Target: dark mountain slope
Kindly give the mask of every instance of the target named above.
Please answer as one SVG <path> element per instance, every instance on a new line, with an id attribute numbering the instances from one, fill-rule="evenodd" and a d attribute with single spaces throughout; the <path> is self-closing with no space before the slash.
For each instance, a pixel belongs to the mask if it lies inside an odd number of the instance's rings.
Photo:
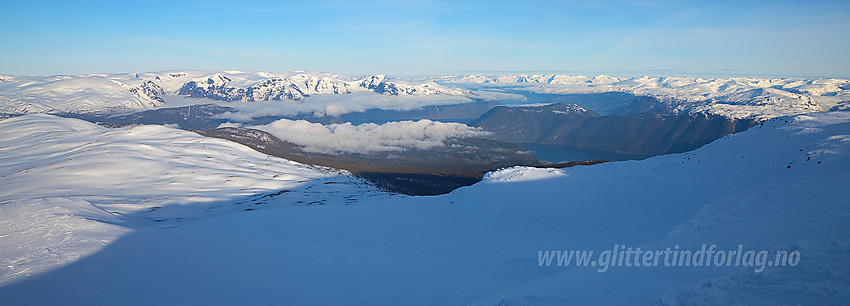
<path id="1" fill-rule="evenodd" d="M 601 116 L 571 104 L 560 103 L 542 107 L 496 107 L 472 124 L 493 133 L 492 139 L 514 143 L 530 143 L 571 146 L 613 152 L 650 156 L 662 154 L 683 152 L 695 149 L 725 135 L 742 131 L 756 124 L 756 121 L 731 119 L 721 116 L 705 114 L 679 114 L 647 112 L 636 114 Z"/>

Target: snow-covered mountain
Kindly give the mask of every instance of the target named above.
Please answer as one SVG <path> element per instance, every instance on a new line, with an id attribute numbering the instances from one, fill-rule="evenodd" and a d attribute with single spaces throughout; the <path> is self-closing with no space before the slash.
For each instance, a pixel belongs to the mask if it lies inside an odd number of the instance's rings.
<path id="1" fill-rule="evenodd" d="M 505 99 L 515 94 L 503 93 L 503 89 L 558 94 L 620 92 L 657 98 L 668 111 L 707 113 L 738 119 L 763 119 L 819 111 L 850 109 L 850 81 L 842 79 L 803 79 L 727 78 L 659 77 L 623 78 L 600 75 L 595 77 L 560 75 L 505 75 L 495 76 L 465 75 L 406 80 L 377 75 L 355 78 L 328 73 L 297 71 L 282 73 L 238 71 L 167 71 L 151 73 L 99 74 L 43 77 L 0 75 L 0 114 L 57 113 L 93 113 L 110 114 L 148 109 L 168 105 L 170 100 L 206 98 L 221 101 L 305 101 L 308 97 L 345 96 L 353 93 L 405 98 L 430 98 L 423 104 L 468 103 L 475 99 L 494 100 Z M 359 109 L 364 97 L 357 95 L 349 107 L 341 102 L 333 108 Z M 371 107 L 393 109 L 401 102 L 396 101 Z M 179 107 L 192 102 L 181 101 Z M 289 104 L 274 107 L 287 108 Z"/>
<path id="2" fill-rule="evenodd" d="M 217 100 L 238 101 L 299 100 L 314 94 L 347 94 L 357 91 L 371 91 L 385 95 L 465 95 L 466 91 L 444 87 L 434 83 L 428 83 L 412 85 L 403 83 L 399 80 L 393 80 L 383 75 L 374 75 L 365 77 L 361 79 L 349 79 L 338 76 L 328 76 L 300 73 L 283 77 L 271 77 L 245 88 L 229 85 L 232 79 L 220 73 L 211 76 L 190 80 L 179 89 L 178 94 L 196 98 L 209 98 Z"/>
<path id="3" fill-rule="evenodd" d="M 456 96 L 468 96 L 469 91 L 445 87 L 432 82 L 414 83 L 381 75 L 372 75 L 358 79 L 334 74 L 299 71 L 280 73 L 233 71 L 168 71 L 151 73 L 99 74 L 42 77 L 36 76 L 0 76 L 0 113 L 13 114 L 48 113 L 95 113 L 108 114 L 148 109 L 164 105 L 168 96 L 178 96 L 228 101 L 298 101 L 315 94 L 339 95 L 357 92 L 372 92 L 383 95 L 404 96 L 429 96 L 433 95 Z"/>
<path id="4" fill-rule="evenodd" d="M 144 304 L 162 303 L 309 304 L 346 303 L 528 305 L 591 304 L 843 304 L 850 298 L 850 239 L 850 189 L 850 112 L 827 112 L 772 119 L 746 131 L 720 139 L 693 152 L 559 170 L 516 167 L 490 173 L 483 182 L 440 197 L 389 197 L 357 185 L 351 178 L 261 155 L 241 146 L 163 127 L 141 126 L 110 130 L 76 120 L 40 115 L 0 120 L 0 258 L 5 286 L 0 287 L 2 304 L 100 304 L 123 300 Z M 716 244 L 719 250 L 763 250 L 801 253 L 795 266 L 745 265 L 693 267 L 618 265 L 600 273 L 601 258 L 590 266 L 541 265 L 540 251 L 604 251 L 620 245 L 646 250 L 698 250 L 701 244 Z"/>
<path id="5" fill-rule="evenodd" d="M 494 76 L 471 75 L 445 76 L 431 79 L 439 83 L 448 85 L 457 84 L 475 85 L 492 88 L 513 88 L 542 93 L 567 94 L 582 93 L 624 92 L 640 96 L 649 96 L 657 98 L 673 111 L 705 112 L 735 118 L 754 118 L 761 119 L 812 112 L 845 109 L 850 108 L 850 80 L 840 79 L 807 79 L 785 78 L 776 79 L 756 78 L 719 78 L 709 79 L 689 77 L 654 77 L 624 78 L 601 75 L 593 77 L 552 74 L 544 75 L 513 74 Z"/>
<path id="6" fill-rule="evenodd" d="M 361 181 L 336 170 L 305 165 L 259 153 L 247 147 L 225 140 L 203 137 L 195 133 L 159 126 L 140 126 L 110 129 L 79 120 L 40 114 L 11 118 L 0 122 L 0 233 L 0 285 L 76 260 L 99 249 L 134 228 L 133 224 L 165 226 L 176 226 L 185 221 L 238 211 L 268 208 L 267 202 L 287 192 L 286 202 L 275 201 L 275 206 L 317 204 L 344 200 L 331 194 L 344 193 L 350 203 L 366 190 Z"/>
<path id="7" fill-rule="evenodd" d="M 27 76 L 10 76 L 3 78 L 0 82 L 0 113 L 17 114 L 70 112 L 79 113 L 103 113 L 118 112 L 133 109 L 144 109 L 164 105 L 163 97 L 165 92 L 162 86 L 153 80 L 128 77 L 119 78 L 107 75 L 93 74 L 94 75 L 41 77 Z"/>
<path id="8" fill-rule="evenodd" d="M 163 97 L 166 93 L 162 87 L 155 82 L 149 79 L 142 80 L 137 86 L 130 86 L 121 82 L 120 80 L 111 80 L 135 95 L 140 100 L 149 102 L 147 105 L 158 106 L 165 104 Z"/>

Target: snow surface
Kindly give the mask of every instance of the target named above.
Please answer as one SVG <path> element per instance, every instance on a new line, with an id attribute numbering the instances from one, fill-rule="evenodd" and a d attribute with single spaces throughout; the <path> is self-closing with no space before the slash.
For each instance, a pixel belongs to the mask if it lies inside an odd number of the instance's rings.
<path id="1" fill-rule="evenodd" d="M 6 200 L 0 203 L 0 265 L 0 286 L 14 279 L 24 278 L 79 259 L 100 250 L 111 242 L 130 232 L 129 228 L 120 225 L 120 219 L 106 211 L 84 200 L 59 197 L 47 197 L 43 198 Z"/>
<path id="2" fill-rule="evenodd" d="M 183 87 L 192 84 L 189 88 L 206 91 L 223 100 L 252 102 L 273 100 L 291 102 L 315 95 L 344 95 L 356 92 L 368 92 L 374 98 L 387 95 L 425 97 L 437 95 L 447 97 L 456 104 L 471 102 L 466 96 L 473 96 L 469 91 L 446 87 L 429 81 L 417 82 L 378 75 L 367 76 L 358 79 L 329 73 L 297 71 L 281 73 L 235 71 L 163 71 L 165 72 L 44 76 L 0 76 L 0 113 L 17 114 L 48 113 L 116 114 L 160 107 L 182 106 L 169 104 L 169 97 L 178 96 Z M 430 105 L 440 105 L 446 103 L 425 98 L 421 104 Z M 280 103 L 275 107 L 286 109 L 288 103 Z"/>
<path id="3" fill-rule="evenodd" d="M 602 75 L 593 77 L 552 74 L 542 75 L 527 75 L 519 74 L 492 76 L 470 75 L 448 76 L 415 79 L 400 79 L 378 74 L 356 78 L 329 73 L 302 71 L 278 73 L 242 71 L 166 71 L 147 73 L 99 74 L 67 76 L 0 76 L 0 114 L 63 113 L 85 113 L 116 114 L 156 108 L 215 103 L 239 108 L 241 112 L 230 116 L 237 121 L 265 115 L 286 115 L 309 114 L 333 116 L 370 109 L 411 110 L 433 105 L 461 104 L 481 100 L 495 101 L 523 99 L 518 95 L 501 92 L 497 89 L 506 88 L 541 93 L 560 94 L 624 92 L 636 95 L 656 97 L 675 112 L 705 112 L 734 118 L 767 119 L 775 117 L 832 110 L 850 109 L 850 80 L 841 79 L 749 78 L 642 77 L 638 78 L 624 78 Z M 206 97 L 218 99 L 190 98 L 178 94 L 182 89 L 203 92 Z"/>
<path id="4" fill-rule="evenodd" d="M 623 78 L 600 75 L 595 77 L 560 75 L 556 74 L 538 75 L 513 74 L 493 76 L 470 75 L 444 76 L 431 79 L 439 83 L 449 85 L 475 85 L 492 88 L 506 87 L 539 93 L 560 94 L 571 94 L 617 92 L 623 92 L 635 95 L 656 97 L 675 111 L 704 112 L 735 118 L 746 118 L 767 119 L 775 117 L 830 110 L 834 108 L 848 108 L 850 100 L 850 80 L 840 79 L 807 79 L 785 78 L 776 79 L 756 78 L 719 78 L 709 79 L 689 77 L 653 77 Z"/>
<path id="5" fill-rule="evenodd" d="M 19 76 L 7 81 L 0 82 L 0 112 L 15 114 L 59 112 L 92 113 L 104 113 L 134 109 L 144 109 L 163 105 L 160 101 L 137 93 L 142 91 L 136 87 L 142 84 L 142 80 L 124 80 L 120 81 L 99 75 L 85 76 L 63 76 L 39 77 Z"/>
<path id="6" fill-rule="evenodd" d="M 286 193 L 268 200 L 268 209 L 244 211 L 231 203 L 260 185 L 267 190 L 296 187 L 300 178 L 351 179 L 254 153 L 243 147 L 160 127 L 135 127 L 109 131 L 80 121 L 46 116 L 29 116 L 2 121 L 0 229 L 5 286 L 0 287 L 0 304 L 175 304 L 405 304 L 555 305 L 568 304 L 844 304 L 850 297 L 850 163 L 850 112 L 828 112 L 773 119 L 742 133 L 724 137 L 693 152 L 565 169 L 508 168 L 489 174 L 483 182 L 436 197 L 392 197 L 355 188 L 327 193 Z M 538 267 L 538 250 L 609 250 L 616 244 L 659 250 L 677 245 L 694 250 L 706 242 L 730 250 L 742 243 L 748 250 L 798 250 L 803 256 L 796 267 L 768 267 L 759 274 L 750 267 L 613 267 L 601 274 L 596 267 Z M 185 214 L 194 218 L 181 223 L 166 221 L 170 226 L 129 215 L 144 205 L 141 195 L 157 193 L 163 207 L 209 205 L 183 197 L 194 193 L 233 208 L 217 215 L 176 209 L 169 214 L 171 221 Z M 295 199 L 335 200 L 338 205 L 290 205 Z M 241 177 L 230 184 L 225 173 L 238 173 Z M 341 184 L 315 184 L 315 189 L 332 188 Z M 352 195 L 363 199 L 350 203 L 343 200 Z M 39 213 L 47 207 L 58 207 L 55 212 Z M 96 208 L 115 213 L 118 220 Z"/>
<path id="7" fill-rule="evenodd" d="M 96 250 L 137 225 L 174 226 L 191 219 L 249 209 L 253 210 L 266 207 L 269 201 L 286 191 L 288 200 L 278 201 L 274 205 L 323 204 L 335 198 L 308 199 L 309 195 L 344 192 L 352 198 L 363 193 L 363 183 L 347 174 L 335 170 L 305 165 L 259 153 L 247 147 L 225 140 L 203 137 L 194 133 L 160 126 L 138 126 L 115 129 L 104 128 L 81 120 L 61 118 L 49 115 L 28 115 L 0 121 L 0 244 L 0 284 L 56 266 L 67 263 Z"/>

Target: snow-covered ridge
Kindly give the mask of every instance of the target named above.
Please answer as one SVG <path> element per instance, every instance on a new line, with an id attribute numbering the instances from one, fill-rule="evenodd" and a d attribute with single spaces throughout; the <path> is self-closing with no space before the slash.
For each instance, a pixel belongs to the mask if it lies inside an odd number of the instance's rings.
<path id="1" fill-rule="evenodd" d="M 729 78 L 657 77 L 624 78 L 601 75 L 593 77 L 551 74 L 547 75 L 511 75 L 489 76 L 474 75 L 446 76 L 413 80 L 403 80 L 378 74 L 355 78 L 328 73 L 297 71 L 283 73 L 232 71 L 166 71 L 150 73 L 95 74 L 68 76 L 0 76 L 0 113 L 15 114 L 42 113 L 115 113 L 142 110 L 162 106 L 171 98 L 205 98 L 222 101 L 302 101 L 307 98 L 323 96 L 346 97 L 353 93 L 398 97 L 464 99 L 468 102 L 474 99 L 500 100 L 516 94 L 500 92 L 500 87 L 540 93 L 561 94 L 623 92 L 635 95 L 655 97 L 670 110 L 676 112 L 703 112 L 741 119 L 761 119 L 819 111 L 850 109 L 850 81 L 842 79 L 803 79 Z M 459 89 L 454 87 L 472 88 L 476 90 Z M 390 104 L 382 108 L 392 108 Z"/>
<path id="2" fill-rule="evenodd" d="M 135 95 L 139 100 L 148 102 L 148 106 L 153 107 L 163 105 L 165 102 L 163 98 L 165 92 L 163 88 L 151 80 L 147 79 L 135 86 L 130 86 L 121 82 L 121 81 L 112 79 L 111 81 L 127 90 Z"/>
<path id="3" fill-rule="evenodd" d="M 163 97 L 165 93 L 161 85 L 150 79 L 129 78 L 119 78 L 100 75 L 88 75 L 84 76 L 58 76 L 46 77 L 16 76 L 0 83 L 0 112 L 17 114 L 69 112 L 82 113 L 105 113 L 135 109 L 144 109 L 164 105 Z"/>
<path id="4" fill-rule="evenodd" d="M 0 192 L 0 200 L 58 196 L 74 196 L 112 207 L 123 214 L 144 210 L 149 207 L 202 202 L 232 198 L 291 187 L 311 180 L 339 176 L 340 172 L 301 164 L 259 153 L 247 147 L 225 140 L 203 137 L 195 133 L 161 126 L 147 125 L 122 128 L 106 128 L 81 120 L 38 114 L 11 118 L 0 121 L 0 182 L 4 186 Z"/>
<path id="5" fill-rule="evenodd" d="M 0 113 L 18 114 L 41 113 L 115 113 L 147 109 L 162 106 L 168 96 L 177 95 L 194 98 L 206 98 L 225 101 L 298 101 L 315 94 L 339 95 L 357 92 L 373 92 L 383 95 L 406 96 L 469 96 L 469 91 L 446 87 L 429 81 L 417 82 L 406 81 L 381 75 L 372 75 L 357 79 L 336 74 L 300 71 L 284 73 L 229 71 L 165 71 L 150 73 L 96 74 L 48 76 L 0 76 Z"/>
<path id="6" fill-rule="evenodd" d="M 226 140 L 204 137 L 191 132 L 160 126 L 147 125 L 112 129 L 99 126 L 82 120 L 61 118 L 50 115 L 37 114 L 10 118 L 0 122 L 0 201 L 46 197 L 66 197 L 79 198 L 121 215 L 139 214 L 156 207 L 162 211 L 184 206 L 180 211 L 181 217 L 190 218 L 209 208 L 215 202 L 231 200 L 251 195 L 297 187 L 315 180 L 327 179 L 354 180 L 340 171 L 305 165 L 259 153 L 249 148 Z"/>
<path id="7" fill-rule="evenodd" d="M 850 80 L 840 79 L 807 79 L 785 78 L 774 79 L 760 78 L 718 78 L 710 79 L 690 77 L 652 77 L 624 78 L 601 75 L 594 77 L 563 75 L 556 74 L 538 75 L 513 74 L 494 76 L 466 75 L 437 77 L 431 80 L 443 84 L 474 84 L 486 87 L 514 87 L 539 93 L 565 94 L 615 92 L 623 92 L 641 96 L 649 96 L 657 98 L 675 111 L 707 112 L 735 118 L 754 118 L 763 119 L 780 116 L 850 108 Z"/>
<path id="8" fill-rule="evenodd" d="M 211 76 L 193 79 L 189 81 L 179 89 L 178 94 L 195 98 L 208 98 L 229 101 L 252 101 L 293 100 L 297 101 L 315 94 L 347 94 L 358 91 L 370 91 L 385 95 L 412 95 L 416 96 L 435 95 L 466 95 L 466 91 L 444 87 L 435 83 L 409 84 L 381 75 L 373 75 L 358 79 L 353 79 L 337 76 L 328 76 L 300 73 L 283 77 L 277 76 L 271 76 L 248 87 L 241 87 L 229 84 L 233 80 L 220 72 Z"/>
<path id="9" fill-rule="evenodd" d="M 313 195 L 312 201 L 323 204 L 334 199 L 320 196 L 334 189 L 352 197 L 364 188 L 360 181 L 340 171 L 306 165 L 266 155 L 230 141 L 204 137 L 191 132 L 160 126 L 138 126 L 122 128 L 105 128 L 82 120 L 62 118 L 44 114 L 35 114 L 0 120 L 0 238 L 0 286 L 14 279 L 40 272 L 77 259 L 99 249 L 135 226 L 176 225 L 189 220 L 239 211 L 262 209 L 267 201 L 286 192 L 288 205 L 298 205 L 295 201 L 309 202 L 305 196 Z M 325 185 L 329 180 L 335 184 Z"/>

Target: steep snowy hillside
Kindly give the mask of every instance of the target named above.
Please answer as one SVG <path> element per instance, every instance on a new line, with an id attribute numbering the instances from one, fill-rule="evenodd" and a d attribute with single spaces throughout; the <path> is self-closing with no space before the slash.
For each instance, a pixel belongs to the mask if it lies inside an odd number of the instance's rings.
<path id="1" fill-rule="evenodd" d="M 110 228 L 115 221 L 79 202 L 50 203 L 10 201 L 2 202 L 2 228 L 2 243 L 20 242 L 16 252 L 3 247 L 4 269 L 24 269 L 35 262 L 19 259 L 21 249 L 43 254 L 36 258 L 51 258 L 53 236 L 34 233 L 59 233 L 76 222 L 30 221 L 30 216 L 46 205 L 59 207 L 55 216 L 75 215 L 84 220 L 103 220 L 85 226 L 78 237 L 94 242 L 99 250 L 63 267 L 0 287 L 0 304 L 103 304 L 118 300 L 144 304 L 170 303 L 187 304 L 458 304 L 507 305 L 615 304 L 844 304 L 850 297 L 850 201 L 846 182 L 850 180 L 850 112 L 829 112 L 774 119 L 739 134 L 729 135 L 690 153 L 660 156 L 640 161 L 619 162 L 565 169 L 510 168 L 489 174 L 483 182 L 445 196 L 376 198 L 351 205 L 300 206 L 219 215 L 169 228 L 134 227 L 129 234 Z M 95 163 L 74 164 L 76 159 L 26 170 L 39 160 L 65 161 L 62 155 L 42 148 L 31 153 L 3 153 L 4 163 L 26 157 L 17 170 L 3 178 L 5 197 L 35 197 L 28 184 L 47 179 L 54 184 L 74 182 L 49 173 L 106 173 L 122 169 Z M 698 251 L 703 244 L 714 245 L 712 262 L 727 263 L 715 254 L 742 248 L 745 257 L 739 265 L 666 266 L 663 259 L 655 265 L 614 264 L 610 250 L 646 253 L 661 259 L 665 251 Z M 181 175 L 151 186 L 146 177 L 134 176 L 140 183 L 124 179 L 116 188 L 126 199 L 141 196 L 136 185 L 149 192 L 195 178 Z M 566 256 L 546 261 L 543 251 L 593 251 L 586 266 L 559 266 Z M 147 140 L 134 142 L 113 142 L 116 146 L 161 152 L 163 144 Z M 41 142 L 69 137 L 89 128 L 54 128 L 58 133 L 44 134 Z M 53 194 L 106 193 L 106 189 L 61 188 Z M 790 265 L 772 266 L 776 251 L 794 254 Z M 115 131 L 119 134 L 146 134 L 150 126 Z M 205 160 L 201 149 L 187 155 L 193 164 Z M 25 120 L 57 120 L 49 117 L 28 117 L 2 123 L 19 124 Z M 292 200 L 282 195 L 269 201 L 269 206 Z M 85 132 L 113 140 L 108 131 Z M 78 167 L 74 172 L 61 172 L 63 163 Z M 326 199 L 328 195 L 309 194 L 312 199 Z M 74 214 L 60 212 L 75 204 Z M 177 164 L 185 157 L 166 159 Z M 32 220 L 52 218 L 49 213 Z M 119 204 L 105 205 L 108 212 Z M 255 169 L 267 169 L 261 161 Z"/>
<path id="2" fill-rule="evenodd" d="M 812 112 L 845 109 L 850 107 L 850 80 L 838 79 L 806 79 L 722 78 L 708 79 L 689 77 L 658 77 L 620 78 L 601 75 L 594 77 L 560 75 L 556 74 L 544 75 L 517 75 L 486 76 L 474 75 L 446 76 L 434 78 L 436 82 L 447 85 L 472 84 L 492 88 L 507 87 L 542 93 L 565 94 L 615 92 L 623 92 L 641 96 L 649 96 L 657 98 L 674 111 L 705 112 L 736 118 L 756 118 L 761 119 Z"/>
<path id="3" fill-rule="evenodd" d="M 369 191 L 361 181 L 333 170 L 309 166 L 262 154 L 244 146 L 223 140 L 203 137 L 194 133 L 160 126 L 139 126 L 116 129 L 104 128 L 81 120 L 60 118 L 48 115 L 28 115 L 0 121 L 0 238 L 0 284 L 76 259 L 115 239 L 120 234 L 135 226 L 173 226 L 189 220 L 237 211 L 252 210 L 269 207 L 268 201 L 280 197 L 273 206 L 290 205 L 322 204 L 333 201 L 354 201 Z M 332 195 L 342 192 L 347 198 Z"/>

